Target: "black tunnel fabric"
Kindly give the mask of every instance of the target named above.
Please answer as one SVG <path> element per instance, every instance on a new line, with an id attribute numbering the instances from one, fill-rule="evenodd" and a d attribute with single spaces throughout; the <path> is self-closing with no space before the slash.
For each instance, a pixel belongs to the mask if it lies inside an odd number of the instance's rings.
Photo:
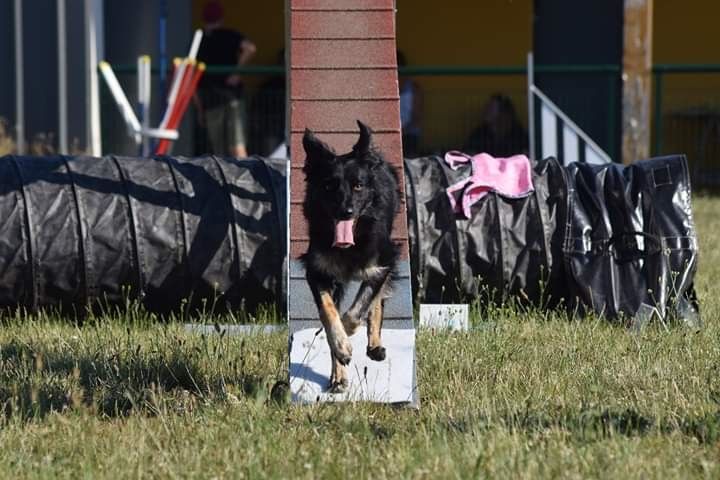
<path id="1" fill-rule="evenodd" d="M 123 306 L 128 298 L 137 298 L 152 312 L 241 309 L 274 302 L 282 310 L 285 304 L 286 228 L 285 162 L 252 158 L 240 160 L 212 157 L 194 159 L 165 157 L 147 159 L 120 157 L 6 157 L 0 158 L 0 214 L 3 221 L 3 233 L 0 237 L 0 306 L 13 308 L 21 306 L 34 311 L 45 306 L 81 314 L 88 305 Z"/>
<path id="2" fill-rule="evenodd" d="M 152 312 L 253 309 L 259 305 L 274 304 L 284 312 L 287 292 L 287 224 L 286 164 L 284 160 L 164 157 L 145 159 L 122 157 L 5 157 L 0 158 L 0 307 L 36 309 L 50 307 L 80 315 L 90 306 L 125 306 L 127 298 L 136 298 Z M 470 219 L 455 217 L 444 189 L 469 174 L 470 165 L 452 171 L 439 156 L 405 160 L 407 210 L 413 292 L 417 302 L 499 301 L 511 296 L 528 303 L 545 306 L 561 305 L 579 313 L 592 312 L 608 317 L 679 318 L 694 323 L 699 319 L 693 281 L 697 266 L 698 244 L 692 215 L 690 182 L 685 157 L 673 156 L 637 162 L 631 166 L 575 164 L 563 168 L 554 157 L 533 164 L 534 194 L 512 200 L 491 192 L 473 206 Z"/>
<path id="3" fill-rule="evenodd" d="M 566 191 L 562 166 L 554 159 L 543 160 L 534 165 L 532 176 L 535 192 L 525 198 L 509 199 L 492 192 L 474 205 L 469 219 L 459 217 L 452 211 L 445 190 L 449 185 L 470 174 L 470 165 L 457 170 L 451 170 L 439 156 L 405 160 L 406 183 L 413 187 L 406 190 L 413 279 L 413 289 L 419 300 L 428 303 L 449 302 L 472 299 L 479 295 L 498 301 L 509 295 L 533 302 L 546 304 L 560 301 L 549 294 L 560 291 L 564 280 L 562 254 L 562 222 L 564 218 Z"/>
<path id="4" fill-rule="evenodd" d="M 628 167 L 616 164 L 598 165 L 576 163 L 564 168 L 553 157 L 536 162 L 533 171 L 534 195 L 513 200 L 492 192 L 473 205 L 470 219 L 455 217 L 444 189 L 470 173 L 469 167 L 453 172 L 439 156 L 405 160 L 406 189 L 413 287 L 417 300 L 428 303 L 471 301 L 479 297 L 497 302 L 511 295 L 522 302 L 545 306 L 562 305 L 577 313 L 593 313 L 610 318 L 677 318 L 694 325 L 700 320 L 693 282 L 697 264 L 698 247 L 691 207 L 691 189 L 685 156 L 671 156 L 636 162 Z"/>
<path id="5" fill-rule="evenodd" d="M 617 316 L 654 315 L 664 318 L 676 315 L 693 324 L 698 313 L 693 284 L 698 258 L 698 243 L 692 214 L 690 181 L 686 159 L 682 156 L 668 156 L 637 162 L 628 166 L 613 164 L 607 165 L 571 164 L 567 170 L 571 188 L 568 197 L 568 219 L 563 249 L 575 308 L 588 309 L 612 318 Z"/>

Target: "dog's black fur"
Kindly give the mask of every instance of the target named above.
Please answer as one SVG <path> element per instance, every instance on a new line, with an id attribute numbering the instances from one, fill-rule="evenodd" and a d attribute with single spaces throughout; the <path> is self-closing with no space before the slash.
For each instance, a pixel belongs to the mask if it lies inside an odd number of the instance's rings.
<path id="1" fill-rule="evenodd" d="M 380 344 L 383 299 L 388 295 L 400 248 L 391 239 L 393 221 L 399 206 L 398 178 L 396 173 L 372 144 L 372 131 L 359 120 L 360 137 L 350 153 L 338 155 L 309 130 L 304 131 L 303 145 L 307 156 L 304 168 L 306 179 L 306 194 L 303 206 L 304 214 L 308 221 L 310 243 L 307 253 L 302 257 L 308 281 L 323 322 L 333 356 L 333 376 L 330 386 L 332 390 L 341 391 L 347 386 L 345 367 L 350 361 L 351 351 L 347 336 L 352 334 L 362 321 L 368 321 L 368 342 L 367 355 L 378 362 L 385 359 L 385 349 Z M 333 247 L 336 222 L 349 219 L 354 219 L 354 245 L 348 248 Z M 343 297 L 346 284 L 351 280 L 362 280 L 361 287 L 353 304 L 340 320 L 337 310 Z"/>

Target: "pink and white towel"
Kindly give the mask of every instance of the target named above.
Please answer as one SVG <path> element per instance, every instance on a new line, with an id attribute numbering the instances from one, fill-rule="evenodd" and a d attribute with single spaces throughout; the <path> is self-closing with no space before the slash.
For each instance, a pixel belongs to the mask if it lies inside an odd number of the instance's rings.
<path id="1" fill-rule="evenodd" d="M 457 151 L 450 151 L 445 154 L 445 161 L 454 171 L 464 164 L 471 163 L 471 175 L 457 183 L 448 187 L 446 191 L 452 208 L 457 213 L 462 213 L 466 218 L 470 218 L 471 206 L 482 198 L 490 191 L 494 191 L 504 196 L 514 198 L 521 198 L 527 196 L 534 191 L 532 180 L 532 168 L 528 157 L 524 155 L 517 155 L 507 158 L 496 158 L 486 153 L 481 153 L 473 156 Z"/>

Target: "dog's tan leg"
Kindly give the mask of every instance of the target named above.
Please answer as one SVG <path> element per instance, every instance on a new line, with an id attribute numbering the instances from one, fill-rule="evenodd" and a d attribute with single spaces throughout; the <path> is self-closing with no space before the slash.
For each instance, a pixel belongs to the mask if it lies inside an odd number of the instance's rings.
<path id="1" fill-rule="evenodd" d="M 349 384 L 347 369 L 344 365 L 340 363 L 334 355 L 332 355 L 332 370 L 330 382 L 328 388 L 331 393 L 342 393 L 346 391 Z"/>
<path id="2" fill-rule="evenodd" d="M 350 362 L 352 354 L 352 348 L 331 295 L 329 291 L 319 291 L 319 308 L 320 318 L 325 330 L 330 348 L 334 356 L 333 360 L 337 360 L 341 365 L 346 365 Z"/>
<path id="3" fill-rule="evenodd" d="M 381 339 L 381 332 L 383 320 L 383 300 L 380 298 L 376 298 L 369 316 L 367 332 L 368 334 L 368 343 L 366 353 L 369 358 L 376 361 L 383 361 L 386 357 L 386 349 L 382 346 Z"/>

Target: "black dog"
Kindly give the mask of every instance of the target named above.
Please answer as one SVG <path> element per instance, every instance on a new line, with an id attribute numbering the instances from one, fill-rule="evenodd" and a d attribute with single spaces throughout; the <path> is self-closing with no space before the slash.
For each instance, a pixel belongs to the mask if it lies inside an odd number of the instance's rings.
<path id="1" fill-rule="evenodd" d="M 332 374 L 329 389 L 334 392 L 342 392 L 348 385 L 346 365 L 350 362 L 352 351 L 348 336 L 353 334 L 363 321 L 367 321 L 368 343 L 366 354 L 373 360 L 383 361 L 386 353 L 380 338 L 384 300 L 390 294 L 390 284 L 397 262 L 399 247 L 391 239 L 392 224 L 399 205 L 398 179 L 395 172 L 378 151 L 373 148 L 370 128 L 358 121 L 360 132 L 359 139 L 350 153 L 338 155 L 329 146 L 317 139 L 311 131 L 305 130 L 303 145 L 307 156 L 304 168 L 306 176 L 306 195 L 303 207 L 308 223 L 310 243 L 307 253 L 302 257 L 308 282 L 316 303 L 332 354 Z M 352 306 L 341 318 L 337 309 L 343 297 L 345 286 L 351 280 L 361 280 L 361 285 Z"/>

